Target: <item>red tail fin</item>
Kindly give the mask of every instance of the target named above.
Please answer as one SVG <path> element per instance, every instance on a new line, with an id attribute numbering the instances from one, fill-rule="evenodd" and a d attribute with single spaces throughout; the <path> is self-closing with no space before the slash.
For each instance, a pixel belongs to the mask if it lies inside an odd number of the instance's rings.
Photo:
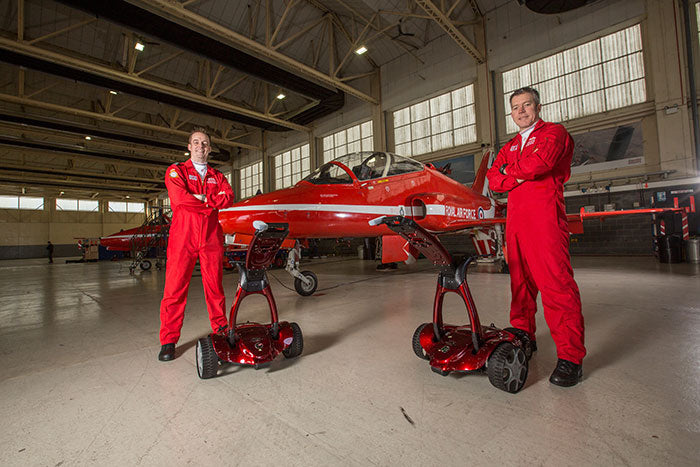
<path id="1" fill-rule="evenodd" d="M 488 184 L 486 181 L 486 173 L 492 161 L 493 151 L 489 147 L 485 147 L 483 152 L 481 162 L 474 181 L 471 188 L 474 192 L 487 196 Z"/>

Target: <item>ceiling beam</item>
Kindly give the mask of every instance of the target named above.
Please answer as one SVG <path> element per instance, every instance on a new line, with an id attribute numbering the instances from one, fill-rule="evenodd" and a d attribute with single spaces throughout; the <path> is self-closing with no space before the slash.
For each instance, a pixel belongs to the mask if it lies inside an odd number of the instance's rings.
<path id="1" fill-rule="evenodd" d="M 186 9 L 180 3 L 169 0 L 127 0 L 128 2 L 150 11 L 175 22 L 199 32 L 207 36 L 216 38 L 235 47 L 248 51 L 254 55 L 264 58 L 307 79 L 315 81 L 332 89 L 339 89 L 364 101 L 376 105 L 380 104 L 377 99 L 311 67 L 282 54 L 271 47 L 259 43 L 233 31 L 223 26 Z"/>
<path id="2" fill-rule="evenodd" d="M 462 48 L 474 58 L 478 64 L 484 63 L 485 59 L 483 55 L 461 32 L 449 17 L 443 12 L 430 0 L 414 0 L 442 29 L 446 31 L 449 36 Z"/>
<path id="3" fill-rule="evenodd" d="M 135 181 L 152 185 L 165 189 L 164 177 L 152 178 L 148 178 L 122 175 L 104 174 L 93 172 L 82 171 L 77 169 L 62 169 L 12 164 L 0 162 L 0 170 L 15 172 L 30 173 L 46 175 L 53 175 L 86 178 L 103 180 L 107 181 L 111 180 L 123 182 Z"/>
<path id="4" fill-rule="evenodd" d="M 152 165 L 163 170 L 175 162 L 165 161 L 146 160 L 142 158 L 120 155 L 116 155 L 93 151 L 80 150 L 76 148 L 58 146 L 54 144 L 51 145 L 42 143 L 27 141 L 25 140 L 0 137 L 0 146 L 6 146 L 46 152 L 70 154 L 75 157 L 82 157 L 86 156 L 93 157 L 105 158 L 109 159 L 111 163 L 122 162 L 132 162 L 140 164 L 147 164 L 153 168 Z"/>
<path id="5" fill-rule="evenodd" d="M 68 151 L 64 152 L 54 151 L 29 147 L 24 147 L 5 142 L 0 141 L 0 145 L 6 147 L 11 148 L 12 152 L 7 153 L 11 155 L 17 154 L 21 157 L 41 160 L 45 160 L 47 157 L 68 160 L 79 160 L 83 162 L 94 162 L 114 165 L 120 168 L 124 165 L 129 168 L 137 168 L 154 171 L 164 171 L 168 166 L 158 163 L 151 163 L 144 161 L 137 160 L 132 160 L 128 158 L 120 159 L 115 158 L 108 155 L 98 155 L 94 153 L 87 154 L 76 151 L 72 152 Z"/>
<path id="6" fill-rule="evenodd" d="M 107 185 L 98 183 L 92 180 L 85 181 L 77 180 L 58 180 L 39 176 L 35 174 L 28 174 L 16 175 L 12 173 L 3 173 L 0 169 L 0 182 L 37 186 L 50 186 L 80 188 L 88 188 L 92 190 L 99 191 L 105 189 L 118 189 L 121 191 L 128 191 L 131 193 L 137 193 L 143 195 L 159 193 L 165 190 L 163 188 L 150 186 L 136 185 L 127 185 L 113 184 Z"/>
<path id="7" fill-rule="evenodd" d="M 248 109 L 143 78 L 134 74 L 127 73 L 94 63 L 61 54 L 23 43 L 0 37 L 0 59 L 16 65 L 34 68 L 39 71 L 51 73 L 139 96 L 170 103 L 176 106 L 181 106 L 193 111 L 247 123 L 241 116 L 247 117 L 249 125 L 261 127 L 274 125 L 303 132 L 309 131 L 308 127 L 276 118 Z"/>
<path id="8" fill-rule="evenodd" d="M 190 133 L 185 131 L 160 126 L 112 116 L 112 115 L 95 112 L 87 111 L 59 105 L 47 103 L 0 93 L 0 101 L 21 105 L 33 107 L 80 117 L 92 118 L 98 121 L 102 121 L 109 122 L 156 132 L 164 133 L 182 138 L 183 142 L 188 140 Z M 259 150 L 259 147 L 212 136 L 211 142 L 229 147 L 238 147 L 255 150 Z"/>

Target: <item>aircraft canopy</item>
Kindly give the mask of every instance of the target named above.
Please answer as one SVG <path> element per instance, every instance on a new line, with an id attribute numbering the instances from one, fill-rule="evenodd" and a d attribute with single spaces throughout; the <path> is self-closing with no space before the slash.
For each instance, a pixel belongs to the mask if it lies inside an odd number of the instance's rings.
<path id="1" fill-rule="evenodd" d="M 358 180 L 362 181 L 419 171 L 423 170 L 423 164 L 412 159 L 387 152 L 373 152 L 367 151 L 347 154 L 323 165 L 303 180 L 310 183 L 319 185 L 324 184 L 352 184 L 353 180 L 349 173 L 341 166 L 335 163 L 340 163 L 351 170 Z"/>

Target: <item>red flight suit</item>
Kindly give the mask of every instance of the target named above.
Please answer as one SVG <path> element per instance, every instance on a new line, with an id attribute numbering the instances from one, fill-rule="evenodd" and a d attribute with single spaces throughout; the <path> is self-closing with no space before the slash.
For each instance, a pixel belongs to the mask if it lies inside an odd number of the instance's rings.
<path id="1" fill-rule="evenodd" d="M 190 160 L 170 166 L 166 172 L 165 181 L 173 214 L 169 232 L 165 288 L 160 310 L 161 325 L 160 334 L 160 344 L 177 343 L 183 322 L 188 290 L 195 263 L 199 259 L 206 302 L 212 328 L 215 332 L 228 323 L 225 313 L 225 297 L 222 283 L 223 269 L 223 232 L 218 220 L 218 210 L 231 206 L 234 200 L 234 194 L 225 176 L 209 166 L 203 181 Z M 195 198 L 192 194 L 206 194 L 206 203 Z"/>
<path id="2" fill-rule="evenodd" d="M 579 290 L 573 276 L 569 253 L 569 233 L 562 186 L 570 178 L 570 167 L 574 146 L 573 139 L 561 125 L 538 120 L 526 142 L 522 142 L 520 133 L 502 148 L 487 174 L 491 190 L 498 192 L 509 192 L 507 205 L 506 246 L 512 293 L 510 320 L 512 326 L 527 331 L 534 340 L 536 327 L 535 320 L 537 294 L 541 291 L 545 318 L 556 346 L 558 358 L 580 364 L 586 353 L 584 342 L 584 327 Z M 507 176 L 499 170 L 505 163 Z M 524 183 L 518 183 L 516 179 L 523 179 Z"/>

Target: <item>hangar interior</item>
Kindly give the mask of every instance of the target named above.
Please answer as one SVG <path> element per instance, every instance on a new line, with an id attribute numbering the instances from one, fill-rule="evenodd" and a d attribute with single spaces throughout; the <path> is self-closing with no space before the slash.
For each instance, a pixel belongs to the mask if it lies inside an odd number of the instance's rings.
<path id="1" fill-rule="evenodd" d="M 439 166 L 450 162 L 461 182 L 470 184 L 487 148 L 500 149 L 515 133 L 507 98 L 514 89 L 531 84 L 542 93 L 544 119 L 564 124 L 576 143 L 571 178 L 564 188 L 568 212 L 679 205 L 693 209 L 699 186 L 697 93 L 700 56 L 700 3 L 687 0 L 248 0 L 0 0 L 0 276 L 3 418 L 1 464 L 6 465 L 225 463 L 267 465 L 283 461 L 298 465 L 463 465 L 470 461 L 492 464 L 695 464 L 699 456 L 697 383 L 698 264 L 660 264 L 653 256 L 652 221 L 646 216 L 586 222 L 584 232 L 570 237 L 574 269 L 583 300 L 589 355 L 584 364 L 584 383 L 566 391 L 546 381 L 556 358 L 545 320 L 538 314 L 538 349 L 525 388 L 515 396 L 495 390 L 483 375 L 441 377 L 412 355 L 409 340 L 416 325 L 429 320 L 436 273 L 425 260 L 382 274 L 373 263 L 347 256 L 306 261 L 322 284 L 312 297 L 297 297 L 283 273 L 273 272 L 281 317 L 302 325 L 306 346 L 300 359 L 276 361 L 268 370 L 228 368 L 215 380 L 199 381 L 194 370 L 194 342 L 209 331 L 202 287 L 195 272 L 177 360 L 166 364 L 157 361 L 158 306 L 164 285 L 164 271 L 129 273 L 123 262 L 45 265 L 47 240 L 60 260 L 78 257 L 77 239 L 93 239 L 141 225 L 155 209 L 170 207 L 164 181 L 167 166 L 188 159 L 186 140 L 193 127 L 206 127 L 212 138 L 211 164 L 226 174 L 239 200 L 291 186 L 328 160 L 358 150 L 390 151 Z M 469 278 L 483 322 L 506 325 L 509 296 L 508 277 L 480 267 Z M 454 235 L 445 240 L 454 251 L 472 249 L 469 237 Z M 266 320 L 266 304 L 252 300 L 248 319 Z M 463 307 L 448 299 L 449 319 L 462 321 Z M 676 217 L 664 219 L 668 233 L 681 234 L 684 228 Z M 238 275 L 225 274 L 226 299 L 232 299 Z M 699 234 L 694 210 L 689 216 L 688 234 Z"/>

